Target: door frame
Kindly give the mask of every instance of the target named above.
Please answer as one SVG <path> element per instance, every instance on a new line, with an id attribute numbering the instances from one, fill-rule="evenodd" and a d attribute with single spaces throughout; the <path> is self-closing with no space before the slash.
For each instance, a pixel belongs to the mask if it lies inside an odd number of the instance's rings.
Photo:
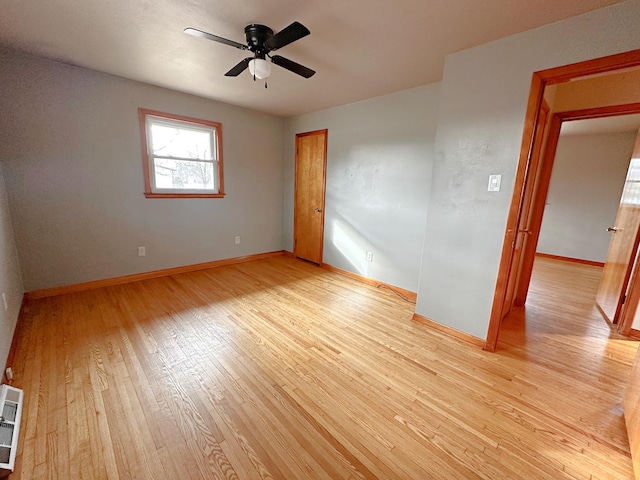
<path id="1" fill-rule="evenodd" d="M 536 195 L 532 213 L 532 225 L 530 239 L 530 243 L 527 247 L 527 261 L 523 266 L 523 271 L 518 286 L 518 306 L 523 306 L 526 301 L 541 228 L 550 183 L 562 126 L 564 122 L 636 114 L 640 114 L 640 103 L 631 103 L 570 111 L 556 112 L 552 116 L 545 153 L 542 159 L 540 176 L 538 180 Z"/>
<path id="2" fill-rule="evenodd" d="M 512 268 L 515 241 L 521 217 L 524 213 L 522 207 L 524 196 L 536 192 L 541 182 L 530 176 L 531 160 L 536 147 L 535 142 L 537 130 L 544 127 L 540 123 L 541 109 L 546 86 L 566 82 L 572 79 L 590 75 L 607 73 L 622 69 L 640 66 L 640 50 L 631 51 L 536 72 L 533 73 L 525 118 L 522 141 L 511 203 L 509 209 L 497 277 L 485 346 L 485 350 L 493 352 L 497 346 L 507 288 L 511 275 L 518 275 L 521 270 Z M 531 208 L 540 209 L 540 201 L 535 201 Z M 543 164 L 538 168 L 545 168 L 546 154 L 542 160 Z M 535 242 L 527 242 L 527 250 L 531 248 Z M 533 217 L 535 210 L 528 213 Z M 556 122 L 562 123 L 558 118 Z"/>
<path id="3" fill-rule="evenodd" d="M 530 244 L 535 237 L 535 246 L 523 244 L 522 260 L 519 265 L 519 274 L 515 280 L 514 291 L 514 306 L 519 307 L 524 306 L 529 287 L 538 239 L 540 232 L 542 218 L 538 219 L 539 205 L 541 193 L 540 189 L 533 191 L 528 220 L 528 238 L 524 238 L 523 241 Z M 551 127 L 551 121 L 552 115 L 549 107 L 543 99 L 543 107 L 546 105 L 547 111 L 542 110 L 540 118 L 543 123 L 540 135 L 542 140 L 541 144 L 535 146 L 535 151 L 539 155 L 538 162 L 538 167 L 535 178 L 538 183 L 542 180 L 543 172 L 544 159 L 549 142 Z M 542 215 L 544 209 L 543 205 L 540 215 Z M 546 191 L 544 194 L 546 204 Z M 503 311 L 503 318 L 506 316 Z"/>
<path id="4" fill-rule="evenodd" d="M 520 241 L 520 249 L 517 244 L 513 244 L 514 252 L 510 266 L 509 279 L 505 296 L 505 303 L 502 310 L 502 318 L 509 314 L 514 306 L 520 306 L 520 301 L 525 302 L 521 298 L 521 290 L 520 285 L 524 283 L 522 278 L 531 273 L 528 264 L 534 265 L 531 250 L 527 248 L 527 245 L 536 234 L 535 213 L 533 206 L 537 200 L 538 192 L 531 190 L 522 195 L 520 208 L 524 214 L 519 218 L 518 232 L 524 234 L 519 237 L 515 235 L 514 242 Z M 548 135 L 551 111 L 547 103 L 543 98 L 539 120 L 540 127 L 536 131 L 536 135 L 528 174 L 531 179 L 540 179 L 543 154 L 543 149 L 546 144 L 545 135 Z M 514 270 L 515 274 L 511 276 L 511 270 Z"/>
<path id="5" fill-rule="evenodd" d="M 328 143 L 328 129 L 321 129 L 302 133 L 297 133 L 295 139 L 295 152 L 294 189 L 294 219 L 293 237 L 293 256 L 298 259 L 297 250 L 297 242 L 298 234 L 297 230 L 298 202 L 298 143 L 300 138 L 307 136 L 322 134 L 324 137 L 324 147 L 322 183 L 321 217 L 320 249 L 319 254 L 319 266 L 323 265 L 324 230 L 325 222 L 325 208 L 326 186 L 327 151 Z"/>

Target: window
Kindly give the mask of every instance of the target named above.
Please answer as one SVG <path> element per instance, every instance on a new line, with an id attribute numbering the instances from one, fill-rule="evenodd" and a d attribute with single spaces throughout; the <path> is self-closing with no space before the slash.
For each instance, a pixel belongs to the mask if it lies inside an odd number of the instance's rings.
<path id="1" fill-rule="evenodd" d="M 139 108 L 139 114 L 143 153 L 143 168 L 145 179 L 145 194 L 146 198 L 211 197 L 223 197 L 222 125 L 220 123 L 158 112 Z"/>

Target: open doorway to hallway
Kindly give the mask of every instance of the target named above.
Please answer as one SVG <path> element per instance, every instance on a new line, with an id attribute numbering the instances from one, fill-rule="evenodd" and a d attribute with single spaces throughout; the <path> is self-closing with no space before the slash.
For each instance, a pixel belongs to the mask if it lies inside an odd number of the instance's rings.
<path id="1" fill-rule="evenodd" d="M 625 182 L 632 168 L 634 147 L 640 123 L 640 114 L 563 122 L 553 161 L 553 169 L 544 207 L 544 213 L 537 241 L 536 258 L 543 257 L 597 266 L 601 269 L 608 263 L 602 274 L 598 290 L 593 300 L 601 311 L 603 319 L 611 323 L 617 323 L 619 316 L 616 312 L 618 297 L 626 288 L 627 279 L 618 258 L 621 245 L 631 252 L 638 228 L 627 228 L 617 224 L 624 220 L 620 213 L 635 216 L 636 194 L 631 199 L 628 194 L 636 192 L 635 181 Z M 628 255 L 622 262 L 626 265 L 633 261 L 633 255 L 624 251 L 621 256 Z M 630 208 L 626 208 L 629 200 L 633 200 Z M 623 191 L 627 202 L 622 202 Z M 625 238 L 628 244 L 621 244 Z"/>
<path id="2" fill-rule="evenodd" d="M 640 124 L 640 115 L 621 116 L 563 122 L 553 162 L 553 168 L 545 203 L 528 294 L 523 308 L 514 308 L 503 320 L 500 333 L 500 349 L 514 349 L 560 372 L 570 371 L 577 382 L 597 388 L 604 380 L 608 389 L 618 392 L 607 409 L 621 409 L 621 399 L 638 343 L 618 333 L 617 328 L 606 321 L 596 305 L 596 298 L 612 234 L 606 228 L 614 224 Z M 594 417 L 592 428 L 624 432 L 621 423 L 614 428 L 609 421 L 604 425 L 598 425 L 599 420 Z M 565 385 L 567 392 L 573 391 L 571 386 Z M 620 444 L 627 445 L 625 435 Z M 622 410 L 618 415 L 622 423 Z"/>
<path id="3" fill-rule="evenodd" d="M 640 51 L 534 73 L 525 130 L 523 136 L 523 148 L 506 232 L 489 330 L 485 349 L 492 351 L 496 348 L 502 319 L 515 307 L 525 304 L 549 187 L 554 159 L 562 125 L 570 121 L 640 113 L 640 94 L 636 87 L 640 78 Z M 541 159 L 537 163 L 535 152 L 541 152 Z M 551 115 L 542 115 L 549 110 Z M 549 109 L 541 109 L 548 104 Z"/>

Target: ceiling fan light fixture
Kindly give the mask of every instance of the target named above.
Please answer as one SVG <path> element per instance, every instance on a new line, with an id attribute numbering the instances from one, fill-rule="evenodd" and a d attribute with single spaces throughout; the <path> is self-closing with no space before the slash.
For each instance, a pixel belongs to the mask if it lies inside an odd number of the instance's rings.
<path id="1" fill-rule="evenodd" d="M 248 66 L 251 74 L 254 77 L 261 80 L 269 77 L 271 72 L 271 64 L 267 60 L 259 58 L 255 58 L 250 61 Z"/>

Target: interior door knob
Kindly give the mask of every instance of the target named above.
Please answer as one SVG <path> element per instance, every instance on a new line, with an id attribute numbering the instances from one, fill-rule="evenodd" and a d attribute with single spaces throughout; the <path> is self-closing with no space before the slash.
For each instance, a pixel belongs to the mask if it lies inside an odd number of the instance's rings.
<path id="1" fill-rule="evenodd" d="M 319 208 L 315 208 L 314 211 L 316 212 L 320 212 L 323 211 Z"/>
<path id="2" fill-rule="evenodd" d="M 615 227 L 609 227 L 607 228 L 607 232 L 612 232 L 614 233 L 618 231 L 617 227 L 613 226 Z"/>

